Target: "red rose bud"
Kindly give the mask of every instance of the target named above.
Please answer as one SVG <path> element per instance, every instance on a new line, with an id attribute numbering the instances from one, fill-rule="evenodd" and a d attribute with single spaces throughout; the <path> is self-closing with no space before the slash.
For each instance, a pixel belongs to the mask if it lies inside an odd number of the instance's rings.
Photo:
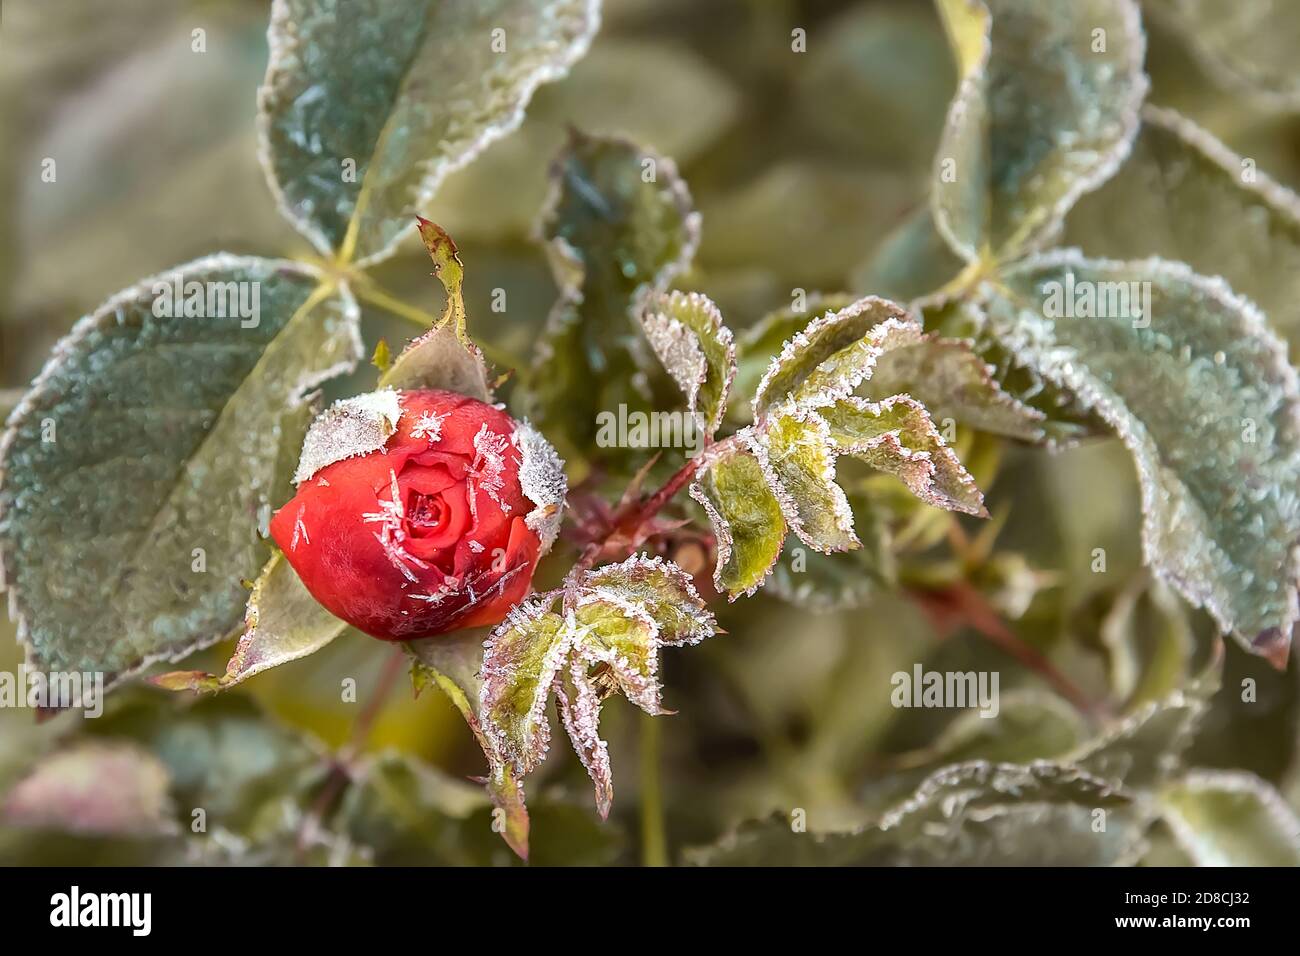
<path id="1" fill-rule="evenodd" d="M 299 491 L 272 519 L 270 533 L 311 594 L 332 613 L 367 633 L 384 640 L 408 640 L 468 627 L 496 624 L 527 594 L 535 567 L 556 536 L 567 488 L 561 460 L 538 431 L 485 403 L 444 390 L 385 391 L 337 402 L 310 426 L 294 481 Z"/>

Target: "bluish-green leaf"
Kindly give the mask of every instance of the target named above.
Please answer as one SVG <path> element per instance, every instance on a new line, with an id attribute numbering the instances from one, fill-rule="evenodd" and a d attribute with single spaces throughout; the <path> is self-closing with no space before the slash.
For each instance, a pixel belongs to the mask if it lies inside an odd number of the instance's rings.
<path id="1" fill-rule="evenodd" d="M 956 252 L 970 262 L 990 255 L 1004 261 L 1048 241 L 1075 200 L 1107 179 L 1127 154 L 1138 124 L 1138 110 L 1149 85 L 1142 70 L 1145 42 L 1135 0 L 940 0 L 961 77 L 937 154 L 933 195 L 935 223 Z"/>
<path id="2" fill-rule="evenodd" d="M 246 596 L 240 581 L 256 577 L 269 553 L 258 533 L 259 524 L 288 492 L 281 473 L 282 445 L 299 443 L 303 397 L 321 381 L 352 366 L 361 356 L 355 304 L 346 289 L 326 286 L 313 270 L 289 262 L 220 255 L 197 261 L 125 290 L 82 321 L 61 344 L 9 423 L 3 442 L 0 530 L 5 579 L 31 663 L 44 669 L 102 671 L 113 680 L 156 660 L 174 660 L 227 634 L 239 621 Z M 192 316 L 166 317 L 177 281 L 195 293 Z"/>
<path id="3" fill-rule="evenodd" d="M 473 3 L 449 3 L 436 0 L 278 0 L 273 9 L 269 34 L 271 58 L 259 98 L 261 148 L 270 181 L 285 214 L 323 253 L 364 261 L 385 257 L 448 173 L 472 160 L 486 145 L 516 128 L 537 84 L 560 77 L 585 51 L 598 24 L 597 0 L 477 0 Z"/>
<path id="4" fill-rule="evenodd" d="M 1300 498 L 1295 481 L 1300 471 L 1300 386 L 1280 340 L 1268 329 L 1259 311 L 1220 280 L 1197 276 L 1184 266 L 1160 260 L 1128 262 L 1090 260 L 1069 250 L 1025 261 L 1001 273 L 999 287 L 986 289 L 989 331 L 1044 378 L 1071 391 L 1116 431 L 1134 456 L 1143 494 L 1143 540 L 1147 561 L 1194 605 L 1205 606 L 1224 631 L 1234 631 L 1251 651 L 1284 661 L 1297 613 L 1296 581 L 1300 576 Z"/>
<path id="5" fill-rule="evenodd" d="M 1132 155 L 1108 183 L 1080 201 L 1066 223 L 1066 240 L 1091 256 L 1126 259 L 1153 255 L 1186 263 L 1201 274 L 1223 276 L 1235 291 L 1256 303 L 1274 327 L 1290 341 L 1292 358 L 1300 358 L 1300 197 L 1256 168 L 1254 160 L 1239 156 L 1207 132 L 1176 113 L 1148 106 L 1143 110 L 1141 127 Z"/>

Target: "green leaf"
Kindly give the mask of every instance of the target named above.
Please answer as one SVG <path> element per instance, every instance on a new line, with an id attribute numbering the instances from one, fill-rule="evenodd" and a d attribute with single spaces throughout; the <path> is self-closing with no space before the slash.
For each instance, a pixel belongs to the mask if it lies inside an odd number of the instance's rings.
<path id="1" fill-rule="evenodd" d="M 990 256 L 1006 261 L 1049 240 L 1078 197 L 1105 181 L 1125 158 L 1138 125 L 1138 110 L 1149 86 L 1141 67 L 1146 47 L 1135 1 L 1122 0 L 941 0 L 940 6 L 956 56 L 961 82 L 950 109 L 937 155 L 932 200 L 936 226 L 957 253 L 970 262 Z"/>
<path id="2" fill-rule="evenodd" d="M 912 795 L 874 825 L 852 831 L 824 833 L 794 831 L 788 820 L 780 817 L 744 826 L 714 847 L 690 852 L 687 859 L 701 865 L 773 865 L 1044 866 L 1049 865 L 1082 866 L 1112 865 L 1130 861 L 1139 847 L 1145 822 L 1132 798 L 1077 768 L 1038 761 L 1026 766 L 975 761 L 942 768 L 924 781 Z M 1105 829 L 1097 832 L 1098 811 L 1104 813 Z"/>
<path id="3" fill-rule="evenodd" d="M 347 627 L 346 623 L 326 611 L 308 591 L 281 553 L 277 551 L 260 574 L 249 597 L 245 617 L 245 629 L 223 675 L 212 675 L 201 671 L 175 672 L 150 678 L 151 683 L 169 690 L 215 691 L 227 688 L 272 667 L 300 659 L 316 652 L 338 637 Z"/>
<path id="4" fill-rule="evenodd" d="M 504 816 L 504 827 L 500 830 L 503 841 L 522 859 L 527 860 L 530 852 L 530 816 L 525 803 L 521 776 L 498 747 L 495 738 L 486 731 L 478 713 L 484 684 L 482 677 L 484 652 L 482 629 L 474 629 L 405 643 L 404 647 L 413 659 L 412 676 L 416 694 L 431 683 L 443 691 L 461 714 L 487 759 L 489 772 L 484 782 L 490 801 Z"/>
<path id="5" fill-rule="evenodd" d="M 791 530 L 808 546 L 823 553 L 851 550 L 861 546 L 853 530 L 852 513 L 844 492 L 836 482 L 835 457 L 829 425 L 813 411 L 797 406 L 783 405 L 760 432 L 742 432 L 750 451 L 754 454 Z"/>
<path id="6" fill-rule="evenodd" d="M 580 580 L 581 589 L 628 604 L 642 606 L 654 621 L 658 629 L 656 640 L 661 646 L 679 646 L 696 644 L 715 633 L 717 625 L 713 615 L 708 611 L 688 576 L 674 564 L 661 558 L 641 554 L 631 556 L 620 563 L 607 565 L 585 573 Z"/>
<path id="7" fill-rule="evenodd" d="M 922 405 L 908 396 L 897 395 L 876 404 L 852 395 L 817 411 L 828 426 L 828 438 L 836 453 L 854 457 L 876 469 L 896 476 L 922 501 L 940 508 L 987 517 L 982 496 L 973 479 L 945 442 Z"/>
<path id="8" fill-rule="evenodd" d="M 717 546 L 717 563 L 713 578 L 715 587 L 733 601 L 739 596 L 752 594 L 764 583 L 781 552 L 786 526 L 780 504 L 769 488 L 757 459 L 749 452 L 734 444 L 728 444 L 718 453 L 707 453 L 689 490 L 690 496 L 703 507 L 711 523 Z"/>
<path id="9" fill-rule="evenodd" d="M 717 628 L 684 572 L 664 559 L 635 555 L 623 562 L 592 571 L 574 570 L 562 590 L 536 595 L 518 606 L 492 632 L 484 647 L 479 711 L 486 737 L 493 749 L 519 773 L 531 772 L 545 756 L 551 739 L 546 705 L 554 689 L 562 722 L 578 756 L 595 784 L 597 808 L 603 818 L 609 813 L 613 789 L 608 747 L 598 734 L 602 699 L 616 689 L 649 714 L 661 714 L 657 651 L 664 645 L 697 643 Z M 564 601 L 559 614 L 551 610 L 563 592 Z"/>
<path id="10" fill-rule="evenodd" d="M 482 688 L 479 708 L 485 732 L 496 748 L 520 773 L 532 772 L 545 756 L 550 738 L 546 709 L 553 681 L 568 657 L 574 637 L 562 617 L 548 610 L 551 600 L 535 597 L 515 607 L 504 622 L 495 629 L 485 644 L 482 671 Z"/>
<path id="11" fill-rule="evenodd" d="M 61 344 L 11 420 L 3 440 L 0 546 L 12 603 L 31 662 L 44 670 L 100 671 L 116 680 L 155 660 L 174 660 L 221 638 L 236 624 L 246 596 L 239 581 L 254 578 L 269 554 L 258 534 L 259 515 L 268 514 L 282 492 L 281 445 L 294 441 L 284 431 L 302 423 L 303 397 L 325 379 L 354 365 L 361 358 L 356 305 L 345 287 L 318 286 L 321 276 L 298 263 L 221 255 L 197 261 L 120 293 L 79 323 Z M 171 300 L 171 283 L 183 281 L 213 298 L 212 316 L 156 316 Z M 240 291 L 249 309 L 234 309 L 214 293 Z"/>
<path id="12" fill-rule="evenodd" d="M 633 409 L 649 405 L 635 389 L 634 379 L 654 361 L 632 323 L 649 295 L 662 291 L 689 264 L 699 241 L 699 217 L 672 161 L 620 138 L 584 136 L 576 131 L 552 167 L 552 193 L 537 230 L 545 242 L 560 295 L 537 346 L 529 397 L 529 413 L 541 431 L 554 437 L 563 433 L 577 450 L 589 448 L 596 433 L 596 412 L 626 404 Z"/>
<path id="13" fill-rule="evenodd" d="M 585 594 L 576 601 L 573 613 L 581 637 L 575 649 L 579 659 L 589 666 L 606 668 L 621 692 L 632 702 L 651 715 L 662 714 L 661 691 L 658 675 L 658 626 L 648 610 L 635 604 L 596 594 Z"/>
<path id="14" fill-rule="evenodd" d="M 1081 247 L 1087 255 L 1123 259 L 1153 256 L 1184 262 L 1200 274 L 1222 276 L 1236 292 L 1252 300 L 1291 344 L 1293 360 L 1300 356 L 1300 198 L 1195 124 L 1176 113 L 1148 106 L 1143 111 L 1141 128 L 1131 156 L 1109 182 L 1080 202 L 1066 222 L 1066 240 Z"/>
<path id="15" fill-rule="evenodd" d="M 901 763 L 905 766 L 942 765 L 977 760 L 1019 763 L 1060 758 L 1074 750 L 1084 741 L 1085 728 L 1079 714 L 1061 698 L 1045 692 L 1032 690 L 1014 690 L 1000 695 L 997 714 L 987 715 L 978 709 L 965 710 L 943 728 L 932 744 L 907 755 Z"/>
<path id="16" fill-rule="evenodd" d="M 1163 787 L 1159 795 L 1162 818 L 1170 828 L 1177 842 L 1197 866 L 1300 866 L 1300 819 L 1272 785 L 1251 773 L 1224 771 L 1193 771 Z"/>
<path id="17" fill-rule="evenodd" d="M 990 332 L 1022 362 L 1069 391 L 1114 428 L 1134 456 L 1143 495 L 1145 560 L 1194 605 L 1206 607 L 1224 632 L 1233 631 L 1252 652 L 1283 660 L 1297 613 L 1296 585 L 1300 562 L 1294 543 L 1300 533 L 1300 502 L 1293 490 L 1300 464 L 1300 389 L 1281 342 L 1269 331 L 1257 309 L 1218 280 L 1198 276 L 1180 264 L 1156 260 L 1129 263 L 1087 260 L 1073 250 L 1028 260 L 1002 273 L 998 290 L 986 289 Z"/>
<path id="18" fill-rule="evenodd" d="M 954 252 L 936 227 L 930 204 L 926 203 L 917 208 L 882 240 L 880 244 L 854 271 L 850 278 L 850 287 L 866 294 L 873 294 L 899 301 L 908 302 L 938 290 L 960 274 L 966 264 Z"/>
<path id="19" fill-rule="evenodd" d="M 380 388 L 412 389 L 433 388 L 456 392 L 489 404 L 493 400 L 488 371 L 481 352 L 469 337 L 466 326 L 466 313 L 462 291 L 464 271 L 455 243 L 446 232 L 434 223 L 421 219 L 419 232 L 434 265 L 434 272 L 445 290 L 447 302 L 443 316 L 429 331 L 411 341 L 389 368 L 384 371 L 379 382 Z"/>
<path id="20" fill-rule="evenodd" d="M 11 826 L 68 831 L 83 834 L 141 836 L 175 833 L 176 828 L 169 792 L 170 777 L 166 766 L 152 754 L 130 741 L 80 741 L 45 758 L 26 776 L 17 782 L 0 803 L 0 822 Z"/>
<path id="21" fill-rule="evenodd" d="M 721 314 L 712 301 L 702 294 L 674 292 L 651 299 L 640 319 L 650 344 L 666 369 L 686 395 L 689 409 L 703 434 L 711 436 L 718 430 L 726 410 L 731 382 L 736 372 L 735 348 L 731 331 L 723 324 Z"/>
<path id="22" fill-rule="evenodd" d="M 388 256 L 413 214 L 427 204 L 447 174 L 469 162 L 490 143 L 516 128 L 537 85 L 562 76 L 585 51 L 599 21 L 594 0 L 488 0 L 472 4 L 450 4 L 424 0 L 391 0 L 344 5 L 315 0 L 282 0 L 274 6 L 269 33 L 271 57 L 259 97 L 259 139 L 268 177 L 284 214 L 324 254 L 367 263 Z"/>
<path id="23" fill-rule="evenodd" d="M 1183 754 L 1192 740 L 1206 707 L 1204 692 L 1194 687 L 1188 691 L 1175 691 L 1164 699 L 1145 704 L 1072 752 L 1066 759 L 1085 770 L 1116 785 L 1136 790 L 1149 790 L 1157 787 L 1180 767 Z"/>
<path id="24" fill-rule="evenodd" d="M 1294 110 L 1300 103 L 1300 73 L 1295 68 L 1294 39 L 1298 23 L 1294 5 L 1266 0 L 1147 0 L 1164 21 L 1173 26 L 1213 77 L 1225 87 L 1254 96 L 1267 106 L 1280 110 Z"/>
<path id="25" fill-rule="evenodd" d="M 773 360 L 758 387 L 753 402 L 754 421 L 761 421 L 771 408 L 783 402 L 791 401 L 814 406 L 827 405 L 851 393 L 864 380 L 869 378 L 880 355 L 892 349 L 920 341 L 921 327 L 897 304 L 875 297 L 865 297 L 844 308 L 816 318 L 787 341 Z"/>
<path id="26" fill-rule="evenodd" d="M 438 192 L 435 208 L 440 222 L 461 239 L 497 242 L 507 239 L 527 239 L 539 208 L 544 204 L 548 188 L 546 164 L 538 159 L 555 155 L 563 147 L 568 126 L 594 133 L 617 134 L 648 145 L 686 165 L 702 154 L 733 126 L 741 101 L 730 77 L 699 53 L 675 39 L 649 39 L 643 34 L 622 37 L 606 29 L 594 40 L 590 52 L 573 66 L 566 79 L 540 88 L 528 108 L 528 115 L 516 132 L 492 144 L 473 163 L 451 175 Z"/>
<path id="27" fill-rule="evenodd" d="M 880 400 L 903 393 L 919 401 L 934 419 L 950 418 L 986 432 L 1031 442 L 1044 440 L 1042 422 L 1046 417 L 1043 412 L 1023 403 L 1003 390 L 993 377 L 995 369 L 976 354 L 970 342 L 927 335 L 921 342 L 891 350 L 881 356 L 864 390 L 869 397 Z"/>
<path id="28" fill-rule="evenodd" d="M 855 302 L 856 298 L 847 294 L 825 295 L 814 293 L 800 296 L 796 305 L 770 312 L 752 326 L 739 333 L 737 337 L 738 370 L 733 385 L 732 404 L 738 398 L 752 395 L 757 389 L 771 363 L 786 342 L 817 319 L 823 318 L 829 313 L 844 309 Z"/>

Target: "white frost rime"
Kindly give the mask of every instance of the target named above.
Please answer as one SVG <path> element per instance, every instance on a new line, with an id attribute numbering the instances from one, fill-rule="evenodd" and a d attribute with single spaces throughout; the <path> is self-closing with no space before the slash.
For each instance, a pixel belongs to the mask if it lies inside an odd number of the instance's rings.
<path id="1" fill-rule="evenodd" d="M 309 479 L 323 468 L 338 461 L 382 450 L 396 430 L 402 411 L 398 393 L 390 388 L 337 402 L 315 419 L 308 431 L 293 481 L 296 486 Z"/>
<path id="2" fill-rule="evenodd" d="M 518 425 L 512 437 L 513 444 L 520 453 L 519 481 L 524 495 L 535 506 L 525 519 L 528 528 L 538 534 L 541 542 L 541 555 L 547 553 L 558 535 L 568 488 L 563 461 L 543 435 L 524 420 Z"/>

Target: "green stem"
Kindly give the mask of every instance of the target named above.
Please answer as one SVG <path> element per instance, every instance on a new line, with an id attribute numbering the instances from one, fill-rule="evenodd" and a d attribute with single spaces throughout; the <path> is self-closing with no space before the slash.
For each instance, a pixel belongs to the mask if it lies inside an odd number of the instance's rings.
<path id="1" fill-rule="evenodd" d="M 641 828 L 643 865 L 649 867 L 664 867 L 669 865 L 660 773 L 660 736 L 659 721 L 650 714 L 642 713 L 640 717 Z"/>
<path id="2" fill-rule="evenodd" d="M 431 328 L 439 319 L 430 313 L 409 304 L 391 294 L 368 277 L 355 283 L 357 297 L 364 302 L 378 307 L 423 329 Z M 512 369 L 521 379 L 527 371 L 527 364 L 516 357 L 485 342 L 476 342 L 488 360 L 499 368 Z"/>

